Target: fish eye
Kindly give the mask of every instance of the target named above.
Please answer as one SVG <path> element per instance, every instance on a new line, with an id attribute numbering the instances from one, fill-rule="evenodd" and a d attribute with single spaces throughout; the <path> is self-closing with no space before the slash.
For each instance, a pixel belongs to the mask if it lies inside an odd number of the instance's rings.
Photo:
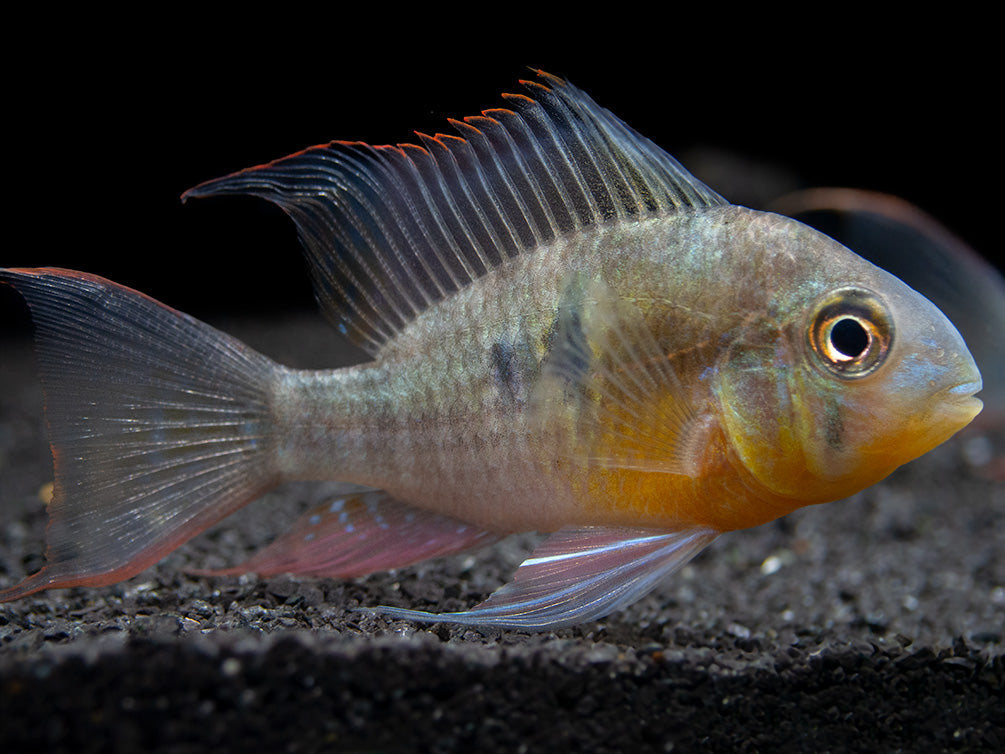
<path id="1" fill-rule="evenodd" d="M 845 379 L 857 379 L 872 373 L 884 362 L 892 344 L 894 328 L 888 310 L 875 294 L 862 289 L 846 288 L 832 293 L 816 306 L 808 334 L 810 347 L 816 362 L 832 374 Z"/>

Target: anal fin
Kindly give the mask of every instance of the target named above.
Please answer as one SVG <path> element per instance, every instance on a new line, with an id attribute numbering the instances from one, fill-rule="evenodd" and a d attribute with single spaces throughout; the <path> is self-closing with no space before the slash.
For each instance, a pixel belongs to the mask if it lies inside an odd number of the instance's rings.
<path id="1" fill-rule="evenodd" d="M 196 570 L 191 572 L 201 575 L 233 575 L 251 572 L 264 576 L 286 573 L 316 577 L 351 578 L 379 571 L 403 567 L 430 558 L 457 553 L 496 540 L 495 535 L 453 518 L 425 511 L 400 502 L 381 490 L 371 490 L 330 499 L 306 511 L 288 532 L 238 566 L 217 570 Z"/>
<path id="2" fill-rule="evenodd" d="M 443 622 L 479 626 L 493 626 L 531 630 L 547 630 L 601 618 L 638 600 L 654 588 L 663 578 L 680 568 L 717 537 L 719 532 L 710 528 L 694 526 L 673 531 L 620 527 L 591 527 L 563 529 L 551 535 L 519 567 L 513 580 L 496 591 L 485 601 L 468 611 L 438 614 L 422 611 L 381 606 L 378 610 L 385 615 L 422 622 Z"/>

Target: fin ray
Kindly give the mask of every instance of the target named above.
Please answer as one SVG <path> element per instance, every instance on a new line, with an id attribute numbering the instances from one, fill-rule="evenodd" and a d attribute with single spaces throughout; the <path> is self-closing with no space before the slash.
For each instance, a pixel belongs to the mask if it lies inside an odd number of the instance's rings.
<path id="1" fill-rule="evenodd" d="M 615 468 L 624 468 L 695 476 L 707 436 L 706 419 L 691 402 L 688 394 L 678 377 L 668 347 L 661 347 L 641 310 L 602 282 L 573 279 L 567 284 L 553 331 L 551 348 L 542 365 L 540 377 L 531 394 L 538 420 L 545 423 L 570 414 L 574 430 L 568 455 L 573 461 Z"/>
<path id="2" fill-rule="evenodd" d="M 503 262 L 566 234 L 603 223 L 726 204 L 724 200 L 649 140 L 643 138 L 579 90 L 562 80 L 539 71 L 541 82 L 522 82 L 534 96 L 505 95 L 509 108 L 492 109 L 462 121 L 450 120 L 462 137 L 418 137 L 422 145 L 372 146 L 358 142 L 334 142 L 197 186 L 184 194 L 183 199 L 228 193 L 255 195 L 276 203 L 293 218 L 305 247 L 319 300 L 336 327 L 372 355 L 424 309 L 460 289 Z"/>
<path id="3" fill-rule="evenodd" d="M 685 564 L 719 535 L 717 531 L 704 527 L 691 527 L 669 532 L 632 528 L 585 527 L 560 530 L 546 539 L 519 568 L 513 580 L 496 591 L 486 600 L 468 611 L 438 614 L 401 608 L 379 607 L 379 612 L 388 616 L 424 622 L 440 622 L 534 630 L 547 630 L 601 618 L 638 600 L 654 588 L 659 581 Z"/>
<path id="4" fill-rule="evenodd" d="M 47 588 L 114 583 L 140 572 L 186 541 L 273 486 L 277 476 L 269 462 L 271 443 L 267 390 L 277 365 L 216 330 L 138 293 L 95 276 L 63 270 L 0 270 L 0 281 L 14 286 L 27 300 L 32 312 L 55 473 L 54 496 L 48 507 L 47 565 L 17 585 L 0 591 L 0 603 Z"/>
<path id="5" fill-rule="evenodd" d="M 404 567 L 427 559 L 465 551 L 494 541 L 495 535 L 450 517 L 425 511 L 398 501 L 382 490 L 371 490 L 327 500 L 305 512 L 288 532 L 238 566 L 216 570 L 194 570 L 190 572 L 202 575 L 219 576 L 253 572 L 263 576 L 285 573 L 317 577 L 352 578 L 378 571 Z"/>

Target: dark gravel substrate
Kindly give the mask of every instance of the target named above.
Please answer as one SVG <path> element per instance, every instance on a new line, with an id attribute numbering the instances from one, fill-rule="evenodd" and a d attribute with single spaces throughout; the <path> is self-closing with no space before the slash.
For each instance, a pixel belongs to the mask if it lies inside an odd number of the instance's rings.
<path id="1" fill-rule="evenodd" d="M 776 523 L 724 537 L 657 593 L 607 620 L 541 635 L 395 622 L 354 608 L 388 603 L 447 611 L 472 605 L 505 580 L 533 540 L 519 537 L 488 550 L 350 582 L 185 576 L 185 566 L 223 566 L 272 536 L 321 490 L 305 485 L 284 487 L 130 582 L 96 590 L 57 590 L 0 607 L 0 751 L 13 752 L 351 751 L 355 752 L 760 751 L 1003 751 L 1005 742 L 1005 485 L 985 479 L 975 467 L 993 438 L 974 435 L 953 442 L 849 501 L 800 511 Z M 27 343 L 5 339 L 0 371 L 0 584 L 9 584 L 40 565 L 45 513 L 36 494 L 51 472 L 41 429 L 40 402 Z M 225 327 L 270 354 L 296 363 L 298 353 L 324 352 L 329 346 L 323 324 L 295 319 L 278 325 Z"/>

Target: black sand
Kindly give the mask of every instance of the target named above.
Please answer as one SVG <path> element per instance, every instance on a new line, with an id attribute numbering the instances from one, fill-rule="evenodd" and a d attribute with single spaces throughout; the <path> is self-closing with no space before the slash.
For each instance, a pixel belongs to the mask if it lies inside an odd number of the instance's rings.
<path id="1" fill-rule="evenodd" d="M 451 611 L 473 605 L 506 580 L 533 540 L 521 537 L 485 551 L 351 581 L 190 577 L 182 569 L 236 563 L 249 549 L 266 541 L 322 490 L 306 485 L 287 487 L 239 514 L 135 579 L 105 589 L 52 591 L 0 606 L 0 748 L 7 752 L 350 751 L 354 752 L 933 751 L 1002 751 L 1005 738 L 1005 484 L 984 479 L 974 465 L 986 450 L 986 438 L 973 435 L 948 444 L 851 500 L 804 510 L 767 526 L 726 536 L 649 598 L 605 620 L 545 634 L 416 625 L 353 609 L 383 604 Z M 40 566 L 45 513 L 36 493 L 52 474 L 42 431 L 40 398 L 27 341 L 0 341 L 0 584 L 7 585 Z M 329 348 L 329 336 L 318 320 L 223 326 L 272 356 L 296 363 L 299 355 Z"/>

